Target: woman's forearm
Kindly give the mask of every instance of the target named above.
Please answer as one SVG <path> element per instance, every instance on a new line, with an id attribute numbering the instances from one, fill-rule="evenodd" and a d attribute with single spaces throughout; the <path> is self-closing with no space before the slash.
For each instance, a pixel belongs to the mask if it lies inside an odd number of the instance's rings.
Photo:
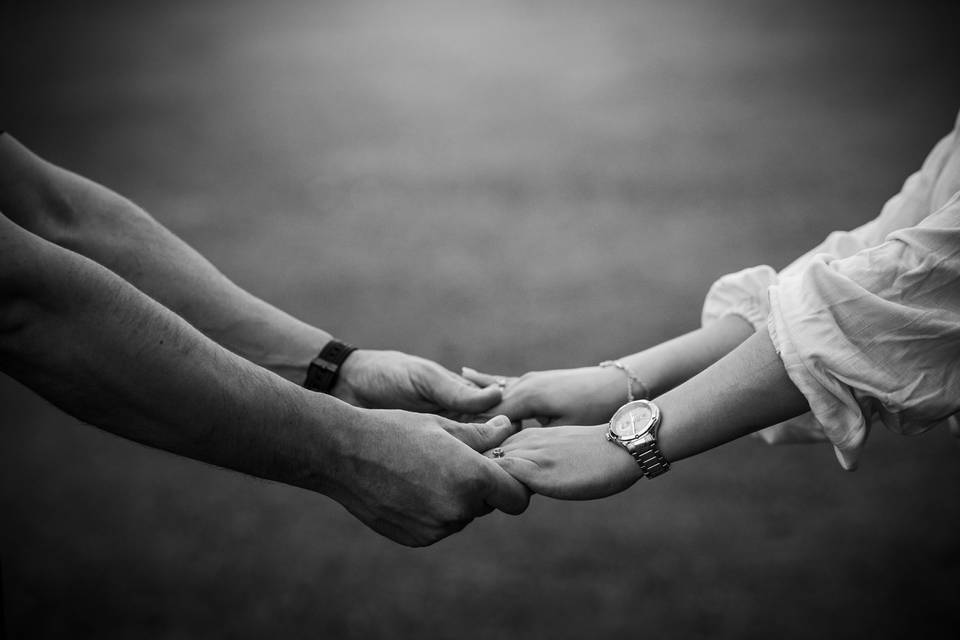
<path id="1" fill-rule="evenodd" d="M 808 410 L 807 400 L 789 378 L 766 329 L 754 334 L 730 353 L 693 378 L 659 397 L 655 401 L 661 411 L 662 421 L 659 434 L 660 448 L 667 460 L 676 461 L 699 453 L 757 430 L 796 416 Z"/>
<path id="2" fill-rule="evenodd" d="M 661 411 L 662 422 L 659 431 L 659 446 L 666 459 L 674 462 L 712 448 L 756 430 L 795 416 L 807 410 L 806 400 L 791 382 L 765 329 L 750 337 L 733 351 L 699 374 L 655 400 Z M 505 456 L 496 459 L 504 468 L 535 492 L 560 499 L 595 499 L 625 490 L 642 477 L 642 470 L 629 452 L 606 438 L 608 425 L 562 426 L 547 429 L 525 429 L 500 445 Z"/>
<path id="3" fill-rule="evenodd" d="M 696 375 L 731 351 L 754 333 L 754 326 L 738 315 L 728 315 L 705 327 L 677 337 L 639 352 L 619 359 L 642 383 L 643 389 L 633 386 L 634 393 L 646 397 L 657 397 Z M 607 416 L 611 415 L 627 400 L 622 393 L 607 394 Z M 610 389 L 616 389 L 619 376 L 611 371 L 607 371 Z"/>
<path id="4" fill-rule="evenodd" d="M 737 315 L 728 315 L 707 326 L 659 344 L 640 352 L 619 359 L 636 373 L 647 387 L 651 397 L 655 397 L 671 389 L 699 373 L 734 349 L 754 333 L 754 328 L 749 322 Z"/>
<path id="5" fill-rule="evenodd" d="M 515 380 L 509 380 L 503 395 L 503 402 L 493 411 L 506 414 L 516 420 L 535 418 L 548 425 L 591 424 L 606 421 L 632 396 L 650 397 L 659 395 L 697 374 L 732 350 L 753 333 L 753 327 L 744 319 L 731 314 L 710 325 L 619 360 L 642 382 L 643 390 L 631 380 L 629 395 L 626 391 L 626 374 L 614 367 L 590 367 L 530 372 Z M 496 384 L 499 377 L 465 368 L 464 375 L 478 385 Z"/>

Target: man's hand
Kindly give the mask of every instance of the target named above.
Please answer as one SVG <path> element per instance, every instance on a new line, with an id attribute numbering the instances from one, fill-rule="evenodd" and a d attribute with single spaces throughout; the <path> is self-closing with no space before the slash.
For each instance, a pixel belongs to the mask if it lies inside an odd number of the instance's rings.
<path id="1" fill-rule="evenodd" d="M 358 409 L 328 395 L 312 393 L 219 346 L 175 314 L 101 265 L 31 234 L 0 214 L 0 371 L 13 376 L 77 418 L 134 441 L 220 466 L 327 494 L 379 532 L 407 545 L 427 545 L 465 526 L 474 517 L 497 508 L 509 513 L 522 513 L 529 501 L 528 490 L 492 461 L 477 452 L 495 446 L 515 431 L 506 417 L 484 424 L 458 424 L 436 416 Z"/>
<path id="2" fill-rule="evenodd" d="M 351 513 L 374 530 L 395 541 L 408 546 L 426 546 L 460 530 L 476 517 L 488 513 L 495 508 L 510 514 L 521 514 L 529 503 L 529 491 L 495 463 L 478 452 L 496 446 L 516 430 L 503 415 L 484 424 L 457 423 L 440 417 L 396 411 L 357 411 L 354 424 L 337 432 L 338 444 L 319 488 L 324 493 L 341 503 Z"/>
<path id="3" fill-rule="evenodd" d="M 44 161 L 5 133 L 0 136 L 0 211 L 21 228 L 55 243 L 65 243 L 68 249 L 101 264 L 177 314 L 224 348 L 301 386 L 311 359 L 332 336 L 323 330 L 300 321 L 238 287 L 208 261 L 134 203 L 103 186 Z M 360 407 L 400 409 L 456 415 L 494 414 L 488 410 L 500 401 L 499 389 L 479 389 L 435 363 L 396 352 L 360 350 L 346 359 L 334 395 Z"/>
<path id="4" fill-rule="evenodd" d="M 607 425 L 593 426 L 563 426 L 550 429 L 528 429 L 515 434 L 499 446 L 505 454 L 494 461 L 534 492 L 550 497 L 569 500 L 585 500 L 601 498 L 620 492 L 628 488 L 643 475 L 630 454 L 620 446 L 606 440 Z"/>
<path id="5" fill-rule="evenodd" d="M 450 417 L 472 416 L 482 414 L 494 415 L 490 410 L 502 400 L 499 387 L 492 385 L 481 388 L 430 360 L 395 351 L 360 350 L 351 354 L 342 365 L 338 381 L 331 394 L 355 406 L 376 409 L 399 409 L 427 413 L 437 413 Z"/>
<path id="6" fill-rule="evenodd" d="M 506 383 L 502 392 L 502 402 L 490 410 L 490 414 L 504 414 L 516 421 L 535 418 L 544 426 L 576 424 L 595 424 L 608 421 L 614 412 L 627 401 L 623 372 L 611 367 L 603 368 L 597 366 L 579 368 L 529 372 L 518 378 L 501 378 L 463 367 L 463 377 L 477 385 L 490 385 L 502 381 Z"/>

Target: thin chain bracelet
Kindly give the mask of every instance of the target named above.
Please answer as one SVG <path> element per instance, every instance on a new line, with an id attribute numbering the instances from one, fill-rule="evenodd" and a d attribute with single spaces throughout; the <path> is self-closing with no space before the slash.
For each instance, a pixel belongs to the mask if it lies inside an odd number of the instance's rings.
<path id="1" fill-rule="evenodd" d="M 648 399 L 650 394 L 648 388 L 633 371 L 619 360 L 615 361 L 608 360 L 598 363 L 601 368 L 610 367 L 614 367 L 623 371 L 626 376 L 626 382 L 628 403 L 636 399 L 632 389 L 635 383 L 641 392 L 640 397 L 644 399 Z"/>

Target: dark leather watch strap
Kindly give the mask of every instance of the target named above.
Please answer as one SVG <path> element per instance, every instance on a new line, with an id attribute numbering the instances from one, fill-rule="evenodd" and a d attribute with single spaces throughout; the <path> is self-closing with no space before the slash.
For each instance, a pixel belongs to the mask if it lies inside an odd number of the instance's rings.
<path id="1" fill-rule="evenodd" d="M 307 376 L 303 386 L 307 389 L 329 394 L 339 378 L 340 369 L 343 363 L 350 354 L 358 349 L 354 346 L 332 339 L 326 344 L 317 357 L 312 360 L 308 368 Z"/>

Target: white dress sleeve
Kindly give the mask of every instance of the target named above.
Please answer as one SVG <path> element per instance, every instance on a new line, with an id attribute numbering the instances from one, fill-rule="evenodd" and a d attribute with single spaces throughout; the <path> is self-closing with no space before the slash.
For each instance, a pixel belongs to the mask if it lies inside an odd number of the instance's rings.
<path id="1" fill-rule="evenodd" d="M 822 243 L 799 258 L 778 273 L 769 266 L 762 265 L 724 276 L 714 283 L 705 300 L 702 315 L 703 327 L 726 315 L 733 314 L 743 317 L 757 329 L 767 327 L 770 319 L 770 288 L 778 285 L 782 279 L 789 279 L 802 273 L 815 260 L 834 260 L 847 258 L 883 242 L 887 236 L 895 231 L 915 226 L 944 204 L 950 195 L 960 189 L 960 158 L 958 134 L 960 120 L 958 116 L 957 127 L 934 147 L 919 170 L 906 180 L 900 192 L 886 202 L 878 217 L 851 231 L 834 231 Z M 771 444 L 779 444 L 824 441 L 828 439 L 825 429 L 811 412 L 759 431 L 753 435 Z M 951 426 L 954 434 L 960 436 L 960 422 L 953 420 Z M 853 462 L 846 463 L 841 459 L 846 468 L 853 468 Z"/>
<path id="2" fill-rule="evenodd" d="M 812 416 L 836 450 L 839 460 L 845 469 L 854 469 L 874 418 L 878 418 L 889 428 L 903 434 L 917 433 L 945 421 L 957 428 L 956 414 L 960 409 L 960 192 L 956 193 L 942 208 L 915 226 L 892 232 L 883 243 L 839 260 L 825 254 L 814 256 L 808 265 L 771 287 L 768 326 L 774 344 L 792 381 L 809 401 Z"/>
<path id="3" fill-rule="evenodd" d="M 846 258 L 866 248 L 880 244 L 892 231 L 916 225 L 942 204 L 933 202 L 935 190 L 942 190 L 944 184 L 956 185 L 955 191 L 960 189 L 960 166 L 955 172 L 957 180 L 946 180 L 945 169 L 951 159 L 960 164 L 960 154 L 954 153 L 958 144 L 956 129 L 937 143 L 925 160 L 921 169 L 908 178 L 899 192 L 885 203 L 879 216 L 863 225 L 850 231 L 834 231 L 820 244 L 797 259 L 778 273 L 771 266 L 761 265 L 726 275 L 714 282 L 706 297 L 702 312 L 702 326 L 706 326 L 725 315 L 740 315 L 757 329 L 766 326 L 769 309 L 767 290 L 782 278 L 801 271 L 818 255 L 825 254 L 834 258 Z"/>

